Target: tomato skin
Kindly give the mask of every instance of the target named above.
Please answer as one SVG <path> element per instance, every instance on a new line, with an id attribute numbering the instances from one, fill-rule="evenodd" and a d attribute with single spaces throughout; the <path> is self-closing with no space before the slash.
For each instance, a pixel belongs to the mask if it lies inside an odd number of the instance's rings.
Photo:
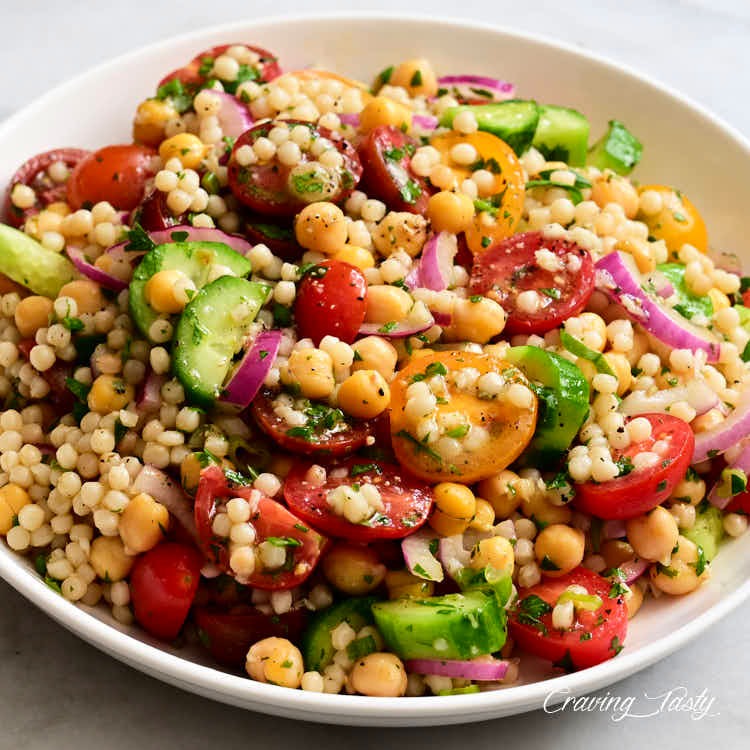
<path id="1" fill-rule="evenodd" d="M 156 231 L 166 229 L 181 223 L 181 218 L 173 216 L 166 203 L 166 193 L 154 189 L 144 197 L 139 206 L 135 209 L 133 218 L 131 223 L 138 222 L 145 231 Z"/>
<path id="2" fill-rule="evenodd" d="M 416 149 L 420 144 L 395 126 L 380 126 L 373 129 L 359 146 L 359 155 L 363 165 L 363 181 L 364 189 L 366 193 L 381 200 L 392 210 L 422 214 L 426 212 L 429 197 L 435 191 L 425 179 L 413 173 L 410 166 L 411 157 L 405 149 Z M 385 154 L 393 148 L 402 154 L 400 159 L 387 158 Z M 405 189 L 408 182 L 413 183 L 413 196 Z M 404 196 L 404 191 L 411 198 L 415 200 L 408 200 Z"/>
<path id="3" fill-rule="evenodd" d="M 680 248 L 687 243 L 692 245 L 705 254 L 708 250 L 708 236 L 705 222 L 695 206 L 684 194 L 666 185 L 644 185 L 639 188 L 639 194 L 648 191 L 655 191 L 661 196 L 664 207 L 657 215 L 646 216 L 639 214 L 637 218 L 647 224 L 649 228 L 649 234 L 658 239 L 663 239 L 672 255 L 677 259 Z"/>
<path id="4" fill-rule="evenodd" d="M 331 457 L 344 456 L 354 452 L 366 444 L 374 429 L 373 423 L 366 421 L 350 421 L 347 428 L 338 432 L 328 432 L 313 441 L 287 434 L 289 426 L 283 419 L 274 413 L 272 404 L 274 396 L 268 391 L 261 391 L 255 398 L 251 407 L 251 412 L 260 428 L 282 448 L 293 453 L 305 455 L 325 455 Z"/>
<path id="5" fill-rule="evenodd" d="M 257 568 L 244 584 L 266 590 L 279 590 L 292 588 L 302 583 L 313 571 L 328 540 L 316 531 L 307 527 L 292 513 L 280 504 L 266 497 L 261 497 L 257 504 L 257 510 L 249 519 L 255 529 L 259 543 L 270 537 L 293 537 L 300 542 L 300 546 L 292 547 L 293 563 L 288 570 L 265 572 Z M 225 541 L 213 536 L 212 523 L 217 511 L 217 500 L 238 497 L 250 500 L 254 492 L 250 486 L 237 484 L 228 480 L 224 472 L 217 465 L 211 465 L 202 470 L 194 507 L 196 526 L 202 549 L 207 560 L 216 564 L 225 571 L 230 572 L 228 551 Z"/>
<path id="6" fill-rule="evenodd" d="M 74 210 L 80 209 L 86 204 L 95 204 L 101 201 L 107 201 L 118 210 L 131 210 L 137 207 L 144 195 L 146 180 L 154 174 L 150 163 L 156 152 L 152 149 L 141 145 L 130 144 L 107 146 L 87 156 L 78 163 L 68 182 L 67 195 L 68 201 Z"/>
<path id="7" fill-rule="evenodd" d="M 10 180 L 4 203 L 4 218 L 7 223 L 15 227 L 20 227 L 28 216 L 35 214 L 42 208 L 56 201 L 66 200 L 67 188 L 65 183 L 55 183 L 44 173 L 49 166 L 56 162 L 62 162 L 71 169 L 91 153 L 85 150 L 73 148 L 61 148 L 35 155 L 22 164 Z M 33 188 L 37 196 L 37 202 L 34 207 L 23 210 L 13 205 L 10 197 L 13 187 L 19 183 Z"/>
<path id="8" fill-rule="evenodd" d="M 268 615 L 254 607 L 240 606 L 227 611 L 208 607 L 196 607 L 193 611 L 193 619 L 200 630 L 201 641 L 215 660 L 224 666 L 240 669 L 244 667 L 247 652 L 253 643 L 269 637 L 287 638 L 293 642 L 299 642 L 308 622 L 308 612 L 305 608 L 294 609 L 279 615 Z"/>
<path id="9" fill-rule="evenodd" d="M 409 535 L 426 522 L 433 503 L 433 494 L 429 485 L 408 475 L 400 466 L 358 458 L 350 458 L 343 462 L 326 466 L 327 482 L 319 487 L 310 486 L 304 479 L 313 462 L 299 461 L 291 470 L 284 483 L 284 496 L 289 507 L 305 521 L 333 536 L 358 542 L 368 542 L 381 539 L 398 539 Z M 332 512 L 326 500 L 327 492 L 343 484 L 348 484 L 359 482 L 376 486 L 380 491 L 385 509 L 376 525 L 370 526 L 352 523 Z M 379 467 L 350 476 L 351 469 L 355 466 L 371 466 Z M 347 469 L 347 476 L 331 479 L 330 472 L 337 469 Z"/>
<path id="10" fill-rule="evenodd" d="M 563 240 L 546 240 L 541 232 L 526 232 L 511 237 L 475 256 L 469 285 L 472 294 L 483 294 L 499 303 L 509 313 L 504 332 L 508 334 L 542 334 L 560 326 L 563 321 L 581 312 L 585 307 L 594 289 L 595 281 L 594 265 L 589 253 L 574 243 Z M 535 253 L 542 248 L 547 248 L 563 260 L 572 256 L 580 260 L 579 270 L 553 272 L 543 269 L 536 264 Z M 516 303 L 517 294 L 530 289 L 538 292 L 544 306 L 537 312 L 531 314 L 518 309 Z M 560 296 L 556 299 L 538 291 L 542 289 L 556 289 Z M 554 282 L 555 276 L 565 275 L 565 283 Z"/>
<path id="11" fill-rule="evenodd" d="M 297 261 L 306 251 L 295 241 L 293 228 L 265 221 L 262 216 L 254 220 L 248 221 L 245 225 L 245 235 L 252 244 L 265 244 L 276 256 L 288 261 Z M 268 234 L 265 230 L 270 230 L 273 234 Z"/>
<path id="12" fill-rule="evenodd" d="M 342 261 L 327 260 L 322 262 L 305 275 L 298 289 L 294 309 L 299 338 L 311 338 L 317 346 L 325 335 L 332 335 L 347 343 L 353 343 L 364 321 L 366 313 L 367 282 L 362 271 L 352 265 Z"/>
<path id="13" fill-rule="evenodd" d="M 166 640 L 174 639 L 182 627 L 196 593 L 200 579 L 201 557 L 197 550 L 192 547 L 171 542 L 163 542 L 137 559 L 130 576 L 130 586 L 136 620 L 151 634 Z"/>
<path id="14" fill-rule="evenodd" d="M 667 414 L 642 414 L 637 416 L 648 419 L 652 426 L 652 439 L 632 445 L 615 456 L 615 461 L 621 456 L 631 457 L 650 448 L 657 440 L 671 440 L 669 455 L 654 468 L 638 471 L 601 483 L 588 482 L 575 485 L 576 494 L 573 502 L 577 509 L 605 520 L 630 519 L 648 512 L 670 497 L 675 487 L 684 477 L 690 464 L 694 449 L 695 438 L 690 426 L 682 420 Z"/>
<path id="15" fill-rule="evenodd" d="M 517 605 L 509 615 L 509 631 L 515 643 L 523 650 L 553 662 L 560 662 L 569 654 L 572 665 L 575 669 L 586 669 L 616 656 L 617 650 L 614 646 L 623 644 L 627 633 L 628 618 L 626 605 L 622 596 L 609 598 L 612 582 L 583 567 L 578 567 L 563 577 L 547 580 L 529 589 L 521 589 L 518 594 L 518 603 L 530 595 L 538 596 L 554 608 L 557 598 L 570 585 L 584 586 L 589 593 L 600 596 L 604 604 L 596 611 L 579 611 L 572 631 L 560 632 L 552 628 L 550 612 L 540 618 L 547 630 L 546 634 L 532 625 L 519 621 L 519 610 Z M 581 640 L 581 636 L 586 633 L 591 634 L 589 640 Z M 598 617 L 604 618 L 597 626 Z"/>

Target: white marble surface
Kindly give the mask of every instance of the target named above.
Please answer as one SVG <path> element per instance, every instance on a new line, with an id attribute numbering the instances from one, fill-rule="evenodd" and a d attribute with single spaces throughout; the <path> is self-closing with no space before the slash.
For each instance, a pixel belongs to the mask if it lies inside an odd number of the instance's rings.
<path id="1" fill-rule="evenodd" d="M 536 713 L 474 726 L 415 730 L 362 730 L 302 724 L 244 712 L 181 692 L 135 672 L 86 645 L 50 621 L 0 581 L 0 749 L 183 747 L 239 747 L 261 742 L 270 747 L 326 745 L 333 750 L 354 745 L 370 749 L 386 743 L 394 747 L 494 747 L 511 741 L 532 749 L 553 743 L 560 750 L 583 747 L 704 747 L 709 744 L 730 750 L 746 746 L 750 725 L 747 709 L 750 638 L 747 626 L 750 604 L 746 604 L 692 645 L 651 668 L 598 694 L 635 699 L 631 712 L 650 714 L 663 702 L 652 698 L 673 691 L 697 696 L 704 690 L 714 699 L 709 716 L 698 720 L 683 712 L 664 711 L 648 718 L 613 720 L 614 712 Z M 643 71 L 689 94 L 750 136 L 748 44 L 750 40 L 750 4 L 745 0 L 541 0 L 531 3 L 503 0 L 477 0 L 463 5 L 464 17 L 505 24 L 559 38 L 604 54 Z M 167 36 L 243 17 L 312 11 L 311 4 L 302 0 L 226 0 L 222 2 L 137 0 L 119 3 L 78 0 L 0 0 L 0 25 L 5 32 L 0 51 L 1 82 L 0 119 L 54 85 L 112 56 Z M 334 0 L 324 6 L 331 11 L 354 7 L 456 17 L 459 5 L 442 0 L 380 0 L 376 7 Z"/>

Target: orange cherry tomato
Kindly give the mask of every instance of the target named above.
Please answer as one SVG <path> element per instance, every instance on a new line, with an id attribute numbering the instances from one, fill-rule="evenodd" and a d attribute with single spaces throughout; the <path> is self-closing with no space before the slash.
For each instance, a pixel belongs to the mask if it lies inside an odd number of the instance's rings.
<path id="1" fill-rule="evenodd" d="M 494 185 L 486 200 L 492 211 L 478 211 L 471 226 L 465 232 L 468 246 L 474 254 L 478 254 L 514 233 L 521 219 L 525 196 L 525 183 L 522 165 L 513 150 L 503 141 L 490 133 L 480 131 L 467 135 L 451 132 L 434 136 L 430 144 L 441 153 L 443 163 L 450 167 L 459 183 L 472 177 L 473 169 L 483 168 L 494 173 Z M 468 143 L 475 148 L 479 156 L 477 165 L 464 166 L 456 164 L 451 157 L 451 149 L 459 143 Z M 499 205 L 493 204 L 493 197 Z"/>
<path id="2" fill-rule="evenodd" d="M 537 417 L 537 398 L 529 389 L 527 405 L 518 406 L 509 399 L 508 390 L 513 384 L 529 385 L 527 381 L 517 368 L 504 361 L 488 355 L 461 351 L 428 352 L 412 359 L 397 375 L 391 385 L 390 425 L 393 448 L 398 461 L 412 474 L 428 481 L 456 481 L 469 484 L 494 475 L 505 468 L 521 454 L 533 436 Z M 432 414 L 421 414 L 411 402 L 415 392 L 407 393 L 411 384 L 425 382 L 435 395 L 437 402 Z M 498 389 L 477 381 L 490 372 L 497 375 L 508 384 Z M 420 423 L 426 418 L 435 420 L 438 429 L 424 437 Z M 490 398 L 489 390 L 497 393 Z"/>
<path id="3" fill-rule="evenodd" d="M 647 224 L 650 236 L 664 240 L 670 253 L 676 257 L 682 245 L 689 243 L 705 254 L 708 249 L 708 238 L 707 231 L 703 218 L 689 199 L 681 192 L 665 185 L 645 185 L 640 188 L 639 193 L 649 190 L 659 193 L 662 197 L 664 208 L 658 213 L 651 216 L 646 216 L 641 212 L 637 218 Z"/>

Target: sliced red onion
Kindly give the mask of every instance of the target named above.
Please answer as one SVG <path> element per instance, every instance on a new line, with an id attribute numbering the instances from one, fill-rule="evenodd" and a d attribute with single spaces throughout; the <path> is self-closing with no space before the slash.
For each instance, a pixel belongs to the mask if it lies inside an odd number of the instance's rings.
<path id="1" fill-rule="evenodd" d="M 403 555 L 408 569 L 413 575 L 430 581 L 441 582 L 444 578 L 444 572 L 440 563 L 433 553 L 431 548 L 437 545 L 438 538 L 436 534 L 426 529 L 422 529 L 403 539 L 401 546 Z"/>
<path id="2" fill-rule="evenodd" d="M 438 126 L 438 118 L 432 115 L 414 114 L 412 117 L 412 125 L 424 131 L 434 131 Z"/>
<path id="3" fill-rule="evenodd" d="M 499 660 L 449 660 L 427 659 L 414 659 L 405 661 L 407 672 L 426 675 L 436 675 L 459 679 L 464 679 L 478 681 L 496 681 L 504 678 L 509 666 L 507 661 Z"/>
<path id="4" fill-rule="evenodd" d="M 235 96 L 227 92 L 212 90 L 212 94 L 220 99 L 221 106 L 217 114 L 218 120 L 224 135 L 229 137 L 236 138 L 249 129 L 255 123 L 246 105 Z"/>
<path id="5" fill-rule="evenodd" d="M 435 324 L 443 327 L 447 327 L 451 325 L 452 319 L 451 314 L 438 311 L 431 311 L 434 318 Z"/>
<path id="6" fill-rule="evenodd" d="M 708 362 L 718 362 L 720 350 L 720 343 L 710 332 L 694 325 L 677 313 L 653 300 L 642 288 L 643 280 L 631 255 L 616 251 L 599 260 L 596 265 L 597 273 L 597 287 L 613 301 L 621 305 L 628 316 L 640 324 L 657 339 L 673 349 L 689 349 L 693 351 L 702 350 L 706 352 Z"/>
<path id="7" fill-rule="evenodd" d="M 685 401 L 695 410 L 697 415 L 703 414 L 719 405 L 720 401 L 718 396 L 704 380 L 691 380 L 684 386 L 678 386 L 658 391 L 650 396 L 642 391 L 633 391 L 622 400 L 619 409 L 625 416 L 634 416 L 647 413 L 668 413 L 670 406 L 679 401 Z"/>
<path id="8" fill-rule="evenodd" d="M 482 100 L 488 103 L 510 99 L 515 96 L 515 86 L 509 82 L 489 77 L 473 75 L 452 75 L 438 78 L 438 87 L 453 89 L 463 98 L 467 100 Z M 492 96 L 486 96 L 485 92 L 490 93 Z M 475 90 L 479 89 L 480 93 Z"/>
<path id="9" fill-rule="evenodd" d="M 630 584 L 634 582 L 648 569 L 649 565 L 648 561 L 638 558 L 619 564 L 619 568 L 624 574 L 626 584 Z"/>
<path id="10" fill-rule="evenodd" d="M 116 292 L 119 292 L 127 288 L 128 283 L 104 271 L 88 261 L 85 256 L 83 250 L 79 248 L 67 247 L 66 252 L 71 261 L 78 271 L 101 286 Z"/>
<path id="11" fill-rule="evenodd" d="M 142 492 L 149 495 L 166 507 L 169 512 L 192 537 L 197 540 L 197 533 L 195 525 L 193 506 L 191 501 L 179 485 L 166 474 L 152 465 L 145 465 L 137 476 L 133 484 L 133 490 L 137 493 Z"/>
<path id="12" fill-rule="evenodd" d="M 750 436 L 750 388 L 745 388 L 738 403 L 723 422 L 710 430 L 695 434 L 695 447 L 691 463 L 698 463 L 721 454 Z"/>
<path id="13" fill-rule="evenodd" d="M 419 262 L 406 277 L 405 282 L 410 288 L 424 288 L 435 291 L 442 291 L 448 288 L 450 283 L 453 269 L 453 262 L 458 249 L 456 236 L 446 231 L 431 235 L 425 244 Z"/>
<path id="14" fill-rule="evenodd" d="M 741 470 L 748 476 L 750 476 L 750 443 L 748 443 L 733 460 L 727 468 Z M 713 486 L 708 496 L 709 503 L 722 510 L 730 503 L 733 498 L 729 493 L 726 497 L 719 496 L 719 489 L 723 482 L 721 477 Z"/>
<path id="15" fill-rule="evenodd" d="M 141 414 L 147 414 L 159 410 L 161 403 L 161 389 L 167 379 L 165 375 L 159 375 L 152 371 L 150 371 L 143 384 L 136 403 L 138 410 Z"/>
<path id="16" fill-rule="evenodd" d="M 363 323 L 360 327 L 358 333 L 363 336 L 375 335 L 391 338 L 405 338 L 419 334 L 429 329 L 435 324 L 435 319 L 431 313 L 424 323 L 412 323 L 408 321 L 388 323 L 384 324 L 380 323 Z"/>
<path id="17" fill-rule="evenodd" d="M 601 535 L 603 539 L 607 540 L 612 539 L 621 539 L 627 535 L 624 520 L 616 519 L 618 520 L 608 520 L 603 523 Z"/>
<path id="18" fill-rule="evenodd" d="M 276 359 L 282 340 L 282 332 L 276 329 L 261 332 L 246 352 L 224 390 L 221 400 L 235 405 L 244 409 L 248 406 L 261 388 Z"/>
<path id="19" fill-rule="evenodd" d="M 343 113 L 338 115 L 341 123 L 350 126 L 354 128 L 358 128 L 360 121 L 360 115 L 356 113 Z"/>

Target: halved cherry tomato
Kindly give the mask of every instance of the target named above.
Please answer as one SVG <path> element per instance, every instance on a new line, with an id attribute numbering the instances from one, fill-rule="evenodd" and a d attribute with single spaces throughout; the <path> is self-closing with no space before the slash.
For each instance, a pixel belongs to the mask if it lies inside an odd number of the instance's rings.
<path id="1" fill-rule="evenodd" d="M 253 417 L 264 432 L 270 436 L 280 447 L 294 453 L 306 455 L 324 455 L 332 457 L 349 455 L 365 445 L 374 432 L 374 422 L 344 419 L 337 421 L 333 427 L 320 427 L 303 435 L 292 427 L 281 417 L 274 412 L 273 404 L 274 394 L 264 389 L 254 398 L 251 409 Z"/>
<path id="2" fill-rule="evenodd" d="M 334 260 L 326 260 L 316 265 L 306 273 L 299 286 L 295 302 L 295 318 L 300 338 L 312 338 L 316 346 L 325 335 L 332 335 L 347 343 L 352 343 L 365 319 L 366 311 L 367 282 L 361 270 L 346 262 Z"/>
<path id="3" fill-rule="evenodd" d="M 39 154 L 26 161 L 16 172 L 10 180 L 9 187 L 5 197 L 4 212 L 7 223 L 15 227 L 20 227 L 27 217 L 34 214 L 51 203 L 65 200 L 67 193 L 66 183 L 55 183 L 49 176 L 46 171 L 53 163 L 62 162 L 71 170 L 90 153 L 82 149 L 70 148 L 61 148 Z M 26 209 L 20 209 L 12 204 L 10 195 L 13 189 L 18 184 L 22 184 L 32 188 L 37 196 L 36 204 L 32 208 Z"/>
<path id="4" fill-rule="evenodd" d="M 137 207 L 144 195 L 146 182 L 153 173 L 151 162 L 156 153 L 153 149 L 141 145 L 129 144 L 107 146 L 93 153 L 89 154 L 77 164 L 67 184 L 67 199 L 72 208 L 77 209 L 103 201 L 107 201 L 118 210 L 131 210 Z"/>
<path id="5" fill-rule="evenodd" d="M 636 217 L 648 225 L 650 236 L 664 240 L 670 253 L 676 258 L 682 245 L 689 243 L 705 254 L 708 249 L 708 239 L 707 230 L 703 219 L 697 209 L 687 197 L 679 191 L 665 185 L 644 185 L 639 188 L 640 193 L 647 191 L 655 191 L 661 196 L 663 203 L 663 208 L 658 214 L 647 216 L 641 213 Z"/>
<path id="6" fill-rule="evenodd" d="M 147 231 L 155 231 L 165 229 L 181 223 L 180 217 L 173 216 L 166 202 L 166 193 L 155 189 L 145 196 L 135 212 L 133 223 L 137 222 Z"/>
<path id="7" fill-rule="evenodd" d="M 300 124 L 310 128 L 313 139 L 327 138 L 343 157 L 342 167 L 327 169 L 327 180 L 334 181 L 330 191 L 325 193 L 325 199 L 319 196 L 324 192 L 323 177 L 313 176 L 306 180 L 305 175 L 291 176 L 292 168 L 283 164 L 275 157 L 269 161 L 242 167 L 236 159 L 237 150 L 246 145 L 252 146 L 258 138 L 267 136 L 275 123 L 266 121 L 249 129 L 237 139 L 228 163 L 228 176 L 230 188 L 237 199 L 257 213 L 265 215 L 292 217 L 308 203 L 323 199 L 340 203 L 350 194 L 361 178 L 362 166 L 356 151 L 352 145 L 339 134 L 303 121 L 293 120 L 283 120 L 290 127 Z M 307 163 L 319 164 L 309 151 L 304 151 L 295 170 Z M 297 192 L 293 191 L 290 178 L 293 184 L 299 184 Z"/>
<path id="8" fill-rule="evenodd" d="M 652 450 L 657 442 L 665 446 L 660 452 L 660 461 L 651 468 L 632 471 L 626 475 L 601 483 L 591 481 L 575 485 L 575 506 L 580 510 L 603 519 L 630 519 L 648 512 L 671 496 L 676 485 L 684 478 L 694 451 L 695 438 L 690 426 L 682 420 L 667 414 L 640 414 L 652 424 L 652 434 L 648 440 L 631 445 L 623 451 L 614 451 L 613 459 L 617 461 L 631 459 L 639 453 Z"/>
<path id="9" fill-rule="evenodd" d="M 268 221 L 263 217 L 254 217 L 245 223 L 245 235 L 252 244 L 265 244 L 272 252 L 276 256 L 289 261 L 296 261 L 303 255 L 304 251 L 295 240 L 294 230 L 290 226 Z"/>
<path id="10" fill-rule="evenodd" d="M 201 557 L 196 548 L 166 541 L 150 550 L 136 560 L 130 576 L 130 588 L 135 618 L 148 632 L 162 639 L 173 639 L 180 631 L 193 601 L 200 579 Z"/>
<path id="11" fill-rule="evenodd" d="M 284 496 L 288 505 L 304 520 L 332 536 L 359 542 L 369 542 L 374 540 L 404 538 L 424 524 L 429 514 L 433 500 L 433 494 L 429 485 L 408 475 L 401 467 L 383 462 L 359 458 L 349 458 L 344 462 L 326 465 L 327 477 L 323 485 L 315 486 L 306 480 L 307 472 L 313 464 L 308 461 L 299 461 L 292 469 L 284 483 Z M 326 500 L 327 493 L 339 485 L 365 484 L 375 486 L 380 492 L 384 510 L 375 514 L 369 521 L 361 524 L 354 524 L 333 512 Z"/>
<path id="12" fill-rule="evenodd" d="M 425 179 L 415 174 L 411 169 L 411 157 L 420 143 L 394 126 L 378 126 L 369 133 L 359 147 L 359 153 L 363 166 L 363 185 L 367 194 L 382 200 L 390 210 L 424 214 L 430 195 L 435 191 Z"/>
<path id="13" fill-rule="evenodd" d="M 496 178 L 490 196 L 483 198 L 471 227 L 465 231 L 467 242 L 473 254 L 480 254 L 500 241 L 513 234 L 521 219 L 525 197 L 525 184 L 523 168 L 514 151 L 506 143 L 490 133 L 480 131 L 467 135 L 451 132 L 433 136 L 430 144 L 441 153 L 443 162 L 451 168 L 460 184 L 463 180 L 471 178 L 473 171 L 481 168 L 492 172 Z M 468 143 L 476 149 L 479 158 L 475 164 L 468 166 L 457 165 L 451 158 L 451 152 L 454 146 L 461 143 Z"/>
<path id="14" fill-rule="evenodd" d="M 263 613 L 255 607 L 239 606 L 226 611 L 208 607 L 196 607 L 193 611 L 193 618 L 199 630 L 199 639 L 216 661 L 225 666 L 241 669 L 244 665 L 248 649 L 259 640 L 270 637 L 280 637 L 299 642 L 308 620 L 308 610 L 304 608 L 293 609 L 279 615 Z"/>
<path id="15" fill-rule="evenodd" d="M 622 595 L 610 596 L 612 585 L 610 581 L 583 567 L 578 567 L 563 577 L 545 580 L 536 586 L 518 591 L 517 601 L 509 617 L 509 631 L 517 646 L 530 653 L 551 661 L 567 670 L 588 668 L 616 656 L 622 648 L 627 632 L 627 609 Z M 576 612 L 574 623 L 571 629 L 564 631 L 557 630 L 553 627 L 551 613 L 560 595 L 571 585 L 583 586 L 589 594 L 599 596 L 604 604 L 594 611 L 580 610 Z"/>
<path id="16" fill-rule="evenodd" d="M 542 334 L 561 325 L 563 321 L 584 309 L 594 289 L 595 278 L 593 262 L 589 253 L 571 241 L 545 239 L 541 232 L 527 232 L 510 237 L 483 253 L 475 256 L 470 281 L 471 294 L 483 294 L 499 303 L 509 313 L 504 332 L 510 334 Z M 543 248 L 549 249 L 561 262 L 561 269 L 552 271 L 542 268 L 537 261 L 536 253 Z M 518 295 L 528 290 L 537 292 L 538 311 L 530 312 L 518 307 Z"/>
<path id="17" fill-rule="evenodd" d="M 307 579 L 314 569 L 327 542 L 326 538 L 308 527 L 282 505 L 268 498 L 261 496 L 249 521 L 255 529 L 258 543 L 270 538 L 294 541 L 286 546 L 287 564 L 278 569 L 267 570 L 258 565 L 246 582 L 249 586 L 267 590 L 288 589 L 300 584 Z M 222 502 L 237 496 L 249 500 L 255 495 L 251 487 L 229 480 L 222 469 L 212 464 L 202 471 L 195 502 L 195 521 L 204 554 L 208 560 L 217 564 L 224 570 L 229 571 L 229 556 L 226 544 L 227 540 L 218 538 L 213 533 L 212 524 L 218 507 Z"/>
<path id="18" fill-rule="evenodd" d="M 472 392 L 457 387 L 453 379 L 459 371 L 472 368 L 481 375 L 494 372 L 510 382 L 528 384 L 522 374 L 508 363 L 488 355 L 461 351 L 444 351 L 426 354 L 412 359 L 396 376 L 391 385 L 390 423 L 393 448 L 399 462 L 416 476 L 431 482 L 456 481 L 469 484 L 494 475 L 505 468 L 521 454 L 533 436 L 537 415 L 537 400 L 533 393 L 528 407 L 519 408 L 501 394 L 496 398 L 480 398 Z M 412 383 L 435 376 L 444 375 L 447 391 L 436 406 L 435 417 L 444 414 L 464 414 L 468 427 L 486 430 L 485 440 L 471 450 L 463 449 L 458 455 L 446 458 L 438 451 L 440 443 L 420 440 L 414 434 L 415 427 L 406 415 L 407 390 Z"/>

